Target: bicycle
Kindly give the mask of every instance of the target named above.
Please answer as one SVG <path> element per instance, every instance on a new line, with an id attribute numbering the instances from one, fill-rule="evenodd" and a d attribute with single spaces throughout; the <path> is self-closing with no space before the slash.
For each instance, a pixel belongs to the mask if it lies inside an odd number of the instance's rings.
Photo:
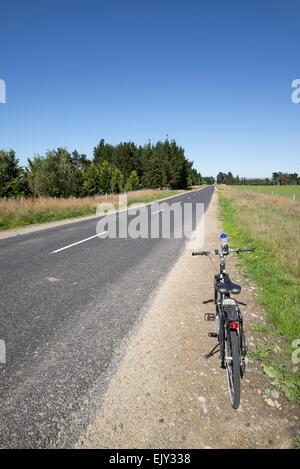
<path id="1" fill-rule="evenodd" d="M 221 238 L 221 250 L 193 252 L 192 256 L 203 255 L 207 256 L 211 254 L 219 255 L 220 259 L 220 272 L 215 276 L 214 285 L 214 299 L 203 301 L 203 305 L 214 301 L 216 308 L 216 314 L 212 313 L 206 313 L 204 319 L 207 321 L 216 321 L 217 329 L 217 333 L 209 333 L 209 337 L 216 337 L 218 342 L 209 353 L 203 356 L 207 359 L 220 351 L 221 368 L 226 369 L 230 401 L 233 408 L 238 409 L 240 402 L 240 381 L 243 377 L 246 365 L 245 360 L 247 349 L 243 327 L 243 318 L 239 305 L 246 305 L 229 296 L 241 293 L 241 286 L 232 282 L 226 270 L 226 256 L 233 252 L 239 253 L 244 252 L 254 252 L 255 248 L 243 249 L 229 249 L 226 235 L 222 233 Z"/>

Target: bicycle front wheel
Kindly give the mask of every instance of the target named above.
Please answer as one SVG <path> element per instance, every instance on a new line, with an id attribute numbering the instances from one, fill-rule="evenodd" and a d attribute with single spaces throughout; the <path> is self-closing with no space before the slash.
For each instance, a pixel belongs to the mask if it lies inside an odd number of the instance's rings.
<path id="1" fill-rule="evenodd" d="M 229 393 L 231 404 L 234 409 L 238 409 L 240 402 L 240 395 L 241 363 L 239 341 L 238 331 L 234 330 L 230 330 L 230 328 L 227 332 L 225 341 L 226 359 L 226 367 Z"/>

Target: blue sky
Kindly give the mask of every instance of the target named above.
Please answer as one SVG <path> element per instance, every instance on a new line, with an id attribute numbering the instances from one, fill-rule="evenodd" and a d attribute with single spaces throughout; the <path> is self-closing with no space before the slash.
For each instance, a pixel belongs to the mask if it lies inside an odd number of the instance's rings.
<path id="1" fill-rule="evenodd" d="M 0 0 L 1 21 L 0 32 L 0 78 L 6 81 L 6 104 L 0 104 L 0 148 L 13 148 L 22 164 L 36 153 L 43 154 L 49 149 L 65 146 L 70 152 L 75 149 L 92 157 L 93 148 L 102 137 L 113 145 L 128 139 L 143 145 L 149 138 L 154 142 L 167 136 L 185 148 L 187 156 L 203 175 L 216 175 L 218 171 L 230 171 L 241 176 L 269 176 L 276 170 L 300 173 L 300 104 L 291 102 L 292 81 L 300 77 L 300 1 L 240 1 L 122 1 L 78 1 L 74 0 L 28 1 Z"/>

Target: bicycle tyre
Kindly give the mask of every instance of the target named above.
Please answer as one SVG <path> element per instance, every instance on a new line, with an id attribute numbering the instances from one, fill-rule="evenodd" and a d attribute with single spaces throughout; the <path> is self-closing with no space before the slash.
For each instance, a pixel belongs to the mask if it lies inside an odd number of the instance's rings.
<path id="1" fill-rule="evenodd" d="M 240 363 L 241 359 L 240 357 L 239 336 L 237 330 L 229 330 L 226 335 L 226 342 L 225 346 L 227 350 L 226 356 L 232 358 L 228 360 L 226 358 L 226 367 L 228 386 L 230 401 L 233 408 L 236 409 L 239 407 L 240 401 L 240 388 L 241 372 Z"/>

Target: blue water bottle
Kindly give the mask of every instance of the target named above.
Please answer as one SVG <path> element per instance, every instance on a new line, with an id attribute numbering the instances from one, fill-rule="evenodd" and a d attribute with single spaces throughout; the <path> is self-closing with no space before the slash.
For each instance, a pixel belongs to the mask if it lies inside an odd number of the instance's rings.
<path id="1" fill-rule="evenodd" d="M 220 235 L 221 245 L 221 250 L 223 251 L 227 251 L 228 249 L 228 239 L 226 234 L 224 233 Z"/>

